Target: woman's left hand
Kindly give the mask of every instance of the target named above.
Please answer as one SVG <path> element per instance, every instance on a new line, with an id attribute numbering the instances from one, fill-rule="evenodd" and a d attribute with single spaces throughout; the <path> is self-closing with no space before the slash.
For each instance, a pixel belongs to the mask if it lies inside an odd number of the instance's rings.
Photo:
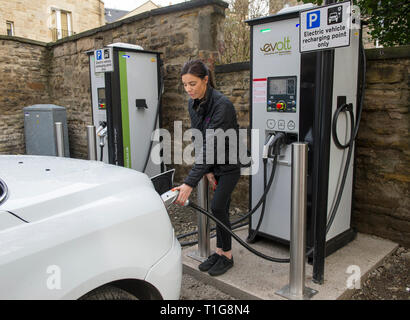
<path id="1" fill-rule="evenodd" d="M 191 193 L 193 188 L 190 186 L 186 184 L 182 184 L 181 186 L 173 188 L 172 190 L 179 190 L 179 194 L 177 200 L 174 202 L 182 206 L 184 206 L 189 197 Z"/>

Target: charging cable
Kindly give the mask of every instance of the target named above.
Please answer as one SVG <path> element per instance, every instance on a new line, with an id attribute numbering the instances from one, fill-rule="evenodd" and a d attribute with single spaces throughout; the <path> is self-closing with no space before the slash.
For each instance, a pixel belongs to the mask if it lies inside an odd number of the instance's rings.
<path id="1" fill-rule="evenodd" d="M 266 173 L 266 164 L 268 157 L 273 158 L 273 166 L 271 174 L 268 182 L 261 197 L 256 205 L 252 210 L 248 212 L 243 214 L 241 218 L 231 223 L 233 230 L 247 224 L 236 225 L 253 215 L 256 211 L 266 200 L 267 195 L 269 191 L 273 181 L 276 169 L 277 157 L 280 153 L 280 146 L 285 144 L 286 137 L 283 131 L 268 137 L 267 141 L 265 142 L 263 155 L 264 169 Z M 177 236 L 179 239 L 195 234 L 197 231 L 192 232 Z M 190 245 L 195 243 L 193 241 L 188 243 L 182 243 L 182 245 Z M 261 213 L 260 222 L 263 216 Z M 252 241 L 252 238 L 248 239 L 248 241 Z M 279 148 L 275 146 L 279 144 Z M 255 236 L 257 234 L 254 232 Z"/>
<path id="2" fill-rule="evenodd" d="M 263 194 L 258 203 L 254 208 L 234 223 L 244 220 L 253 214 L 266 199 L 267 194 L 272 184 L 276 167 L 277 158 L 280 152 L 280 146 L 285 144 L 286 140 L 285 133 L 279 132 L 272 138 L 268 140 L 268 148 L 266 149 L 267 153 L 264 153 L 264 160 L 267 160 L 269 154 L 274 156 L 274 164 L 268 184 L 267 184 Z M 238 236 L 228 227 L 210 213 L 195 204 L 190 202 L 187 200 L 184 206 L 189 206 L 192 208 L 205 215 L 220 226 L 245 248 L 256 255 L 271 262 L 282 263 L 290 263 L 290 258 L 278 258 L 267 255 L 255 249 L 250 246 Z M 166 206 L 168 206 L 178 198 L 179 191 L 175 190 L 175 191 L 170 190 L 161 196 Z M 262 214 L 259 221 L 260 223 L 263 218 Z M 259 222 L 257 226 L 260 226 Z"/>

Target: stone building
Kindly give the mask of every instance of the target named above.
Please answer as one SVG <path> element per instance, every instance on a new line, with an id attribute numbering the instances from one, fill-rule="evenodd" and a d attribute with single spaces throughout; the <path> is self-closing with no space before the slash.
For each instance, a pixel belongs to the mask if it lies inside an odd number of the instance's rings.
<path id="1" fill-rule="evenodd" d="M 105 25 L 104 4 L 101 0 L 4 0 L 0 2 L 0 35 L 10 35 L 45 42 L 55 41 L 62 38 L 94 28 Z"/>

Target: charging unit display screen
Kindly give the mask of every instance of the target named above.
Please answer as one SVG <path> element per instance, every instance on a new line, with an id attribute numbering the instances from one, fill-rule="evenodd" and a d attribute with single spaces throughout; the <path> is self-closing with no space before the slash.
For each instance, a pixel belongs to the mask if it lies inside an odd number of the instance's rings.
<path id="1" fill-rule="evenodd" d="M 281 112 L 296 113 L 296 75 L 291 77 L 268 77 L 267 103 L 267 112 Z"/>
<path id="2" fill-rule="evenodd" d="M 106 99 L 105 88 L 97 88 L 98 100 L 98 109 L 101 110 L 105 110 L 106 108 Z"/>

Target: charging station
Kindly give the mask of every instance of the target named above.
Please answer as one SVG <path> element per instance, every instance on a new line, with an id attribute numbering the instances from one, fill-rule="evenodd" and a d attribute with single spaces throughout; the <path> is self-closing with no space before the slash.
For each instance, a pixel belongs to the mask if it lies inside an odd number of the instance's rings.
<path id="1" fill-rule="evenodd" d="M 321 51 L 305 50 L 299 46 L 304 35 L 310 36 L 325 48 L 326 37 L 320 38 L 321 34 L 315 29 L 321 24 L 340 32 L 338 11 L 347 14 L 340 9 L 328 10 L 329 16 L 310 25 L 310 31 L 301 35 L 300 14 L 307 6 L 298 6 L 267 17 L 247 21 L 251 29 L 251 70 L 250 74 L 251 104 L 250 120 L 252 129 L 259 129 L 259 150 L 263 149 L 270 136 L 283 132 L 286 136 L 287 145 L 281 148 L 277 163 L 274 168 L 272 161 L 267 161 L 268 171 L 276 170 L 274 180 L 266 197 L 265 212 L 260 224 L 262 208 L 258 209 L 252 217 L 249 226 L 249 235 L 253 234 L 284 243 L 290 242 L 291 192 L 291 142 L 308 142 L 307 213 L 307 249 L 314 248 L 313 255 L 309 256 L 309 262 L 313 262 L 313 277 L 316 282 L 323 283 L 324 263 L 325 257 L 354 239 L 355 233 L 351 226 L 353 183 L 354 143 L 350 152 L 347 148 L 339 149 L 340 144 L 334 138 L 335 133 L 344 143 L 353 138 L 353 122 L 346 113 L 335 112 L 342 106 L 350 105 L 355 118 L 359 102 L 359 62 L 361 35 L 361 29 L 347 30 L 348 45 Z M 252 172 L 250 180 L 249 207 L 253 208 L 264 192 L 264 171 Z M 263 168 L 262 157 L 252 157 L 260 160 L 259 168 Z M 330 217 L 335 204 L 337 209 L 335 216 Z"/>
<path id="2" fill-rule="evenodd" d="M 153 142 L 151 136 L 155 129 L 161 127 L 161 94 L 160 53 L 156 52 L 143 50 L 140 46 L 121 43 L 116 43 L 99 50 L 87 52 L 89 56 L 93 123 L 97 130 L 97 142 L 100 146 L 97 150 L 97 158 L 107 163 L 122 166 L 144 172 L 149 176 L 154 176 L 166 170 L 159 154 L 155 156 L 155 162 L 151 156 L 151 149 L 158 150 L 160 148 L 153 148 L 157 142 Z"/>

